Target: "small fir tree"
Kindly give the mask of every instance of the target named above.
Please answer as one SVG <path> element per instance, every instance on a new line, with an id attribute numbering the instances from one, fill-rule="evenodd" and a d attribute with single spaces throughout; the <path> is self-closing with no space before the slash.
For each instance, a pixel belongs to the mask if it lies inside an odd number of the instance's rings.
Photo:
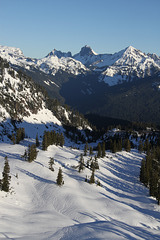
<path id="1" fill-rule="evenodd" d="M 13 143 L 14 144 L 16 144 L 16 139 L 14 133 L 12 133 L 11 140 Z"/>
<path id="2" fill-rule="evenodd" d="M 65 142 L 63 134 L 61 132 L 60 137 L 60 146 L 63 147 Z"/>
<path id="3" fill-rule="evenodd" d="M 91 184 L 95 183 L 95 178 L 94 174 L 95 170 L 93 169 L 92 168 L 92 172 L 89 182 Z"/>
<path id="4" fill-rule="evenodd" d="M 89 154 L 92 155 L 93 153 L 93 149 L 90 145 L 90 150 Z"/>
<path id="5" fill-rule="evenodd" d="M 102 149 L 102 158 L 105 157 L 105 142 L 103 140 Z"/>
<path id="6" fill-rule="evenodd" d="M 97 150 L 97 157 L 100 158 L 101 156 L 101 145 L 102 144 L 98 143 Z"/>
<path id="7" fill-rule="evenodd" d="M 38 133 L 36 136 L 36 147 L 39 147 L 40 145 L 38 137 Z"/>
<path id="8" fill-rule="evenodd" d="M 31 162 L 36 159 L 38 152 L 36 148 L 36 146 L 37 145 L 33 144 L 28 146 L 27 157 L 27 161 L 30 162 Z"/>
<path id="9" fill-rule="evenodd" d="M 131 145 L 129 139 L 126 139 L 124 145 L 124 147 L 125 151 L 130 152 L 131 149 Z"/>
<path id="10" fill-rule="evenodd" d="M 140 140 L 138 148 L 139 153 L 142 153 L 143 151 L 143 144 L 141 140 Z"/>
<path id="11" fill-rule="evenodd" d="M 62 170 L 60 167 L 59 169 L 56 182 L 57 182 L 57 185 L 62 186 L 64 183 L 63 179 Z"/>
<path id="12" fill-rule="evenodd" d="M 2 191 L 9 192 L 9 188 L 10 184 L 11 176 L 9 176 L 10 170 L 9 161 L 8 163 L 8 159 L 9 158 L 5 157 L 4 169 L 3 170 L 2 177 L 3 175 L 1 186 Z"/>
<path id="13" fill-rule="evenodd" d="M 52 171 L 54 171 L 53 164 L 54 164 L 54 160 L 51 156 L 49 163 L 49 169 Z"/>
<path id="14" fill-rule="evenodd" d="M 79 166 L 78 171 L 80 172 L 84 170 L 85 166 L 84 161 L 83 154 L 80 155 Z"/>

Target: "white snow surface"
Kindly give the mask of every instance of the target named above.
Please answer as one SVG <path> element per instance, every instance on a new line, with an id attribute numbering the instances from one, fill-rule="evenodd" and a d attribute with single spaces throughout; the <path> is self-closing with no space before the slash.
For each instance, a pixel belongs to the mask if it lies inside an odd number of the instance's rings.
<path id="1" fill-rule="evenodd" d="M 95 178 L 100 180 L 102 187 L 91 184 L 85 182 L 86 175 L 90 178 L 91 172 L 87 167 L 81 174 L 75 168 L 78 164 L 80 154 L 82 151 L 69 148 L 67 145 L 62 148 L 54 145 L 49 147 L 47 151 L 39 150 L 37 158 L 34 162 L 30 163 L 23 161 L 21 157 L 29 143 L 36 141 L 32 138 L 23 140 L 20 145 L 13 145 L 9 143 L 0 143 L 0 167 L 2 172 L 4 164 L 4 157 L 8 156 L 10 168 L 11 182 L 11 193 L 0 192 L 0 239 L 29 240 L 45 240 L 49 239 L 62 240 L 70 240 L 79 239 L 83 240 L 92 239 L 96 240 L 100 239 L 107 240 L 137 239 L 142 240 L 158 240 L 160 235 L 160 208 L 157 204 L 155 199 L 149 197 L 148 191 L 139 181 L 139 174 L 141 158 L 145 157 L 134 149 L 129 153 L 123 151 L 115 154 L 106 152 L 106 157 L 98 160 L 100 169 L 95 172 Z M 59 167 L 62 168 L 64 183 L 62 187 L 56 186 L 56 180 Z M 55 161 L 54 168 L 55 172 L 49 171 L 48 164 L 50 157 L 53 157 Z M 85 156 L 85 161 L 91 157 Z"/>

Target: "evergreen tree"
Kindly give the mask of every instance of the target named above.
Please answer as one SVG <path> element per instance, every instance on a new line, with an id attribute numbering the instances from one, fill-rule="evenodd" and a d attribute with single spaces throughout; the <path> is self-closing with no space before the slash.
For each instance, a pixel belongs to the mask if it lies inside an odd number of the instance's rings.
<path id="1" fill-rule="evenodd" d="M 47 134 L 45 130 L 43 137 L 42 144 L 42 150 L 46 151 L 48 146 L 48 143 Z"/>
<path id="2" fill-rule="evenodd" d="M 97 157 L 100 158 L 101 156 L 101 145 L 102 144 L 98 143 L 97 150 Z"/>
<path id="3" fill-rule="evenodd" d="M 89 182 L 91 184 L 95 183 L 95 178 L 94 174 L 95 170 L 93 169 L 92 168 L 92 172 Z"/>
<path id="4" fill-rule="evenodd" d="M 49 163 L 49 169 L 52 171 L 54 171 L 53 164 L 54 164 L 54 160 L 51 156 Z"/>
<path id="5" fill-rule="evenodd" d="M 122 151 L 122 138 L 118 139 L 117 147 L 117 151 Z"/>
<path id="6" fill-rule="evenodd" d="M 57 182 L 57 185 L 62 186 L 64 183 L 63 179 L 62 170 L 60 167 L 59 169 L 56 182 Z"/>
<path id="7" fill-rule="evenodd" d="M 157 171 L 153 171 L 152 169 L 150 177 L 149 191 L 150 189 L 150 196 L 153 196 L 157 198 L 158 196 L 158 175 Z"/>
<path id="8" fill-rule="evenodd" d="M 19 144 L 20 141 L 24 139 L 25 135 L 25 131 L 24 128 L 19 128 L 18 130 L 17 128 L 16 135 L 16 144 Z"/>
<path id="9" fill-rule="evenodd" d="M 112 141 L 111 149 L 112 153 L 116 153 L 117 151 L 117 146 L 115 138 L 113 142 Z"/>
<path id="10" fill-rule="evenodd" d="M 102 149 L 102 158 L 105 157 L 105 153 L 106 155 L 105 150 L 105 142 L 103 140 Z"/>
<path id="11" fill-rule="evenodd" d="M 39 147 L 40 143 L 39 144 L 38 133 L 36 136 L 36 147 Z"/>
<path id="12" fill-rule="evenodd" d="M 65 143 L 64 138 L 64 137 L 62 133 L 60 135 L 60 146 L 63 147 L 64 145 L 64 141 Z"/>
<path id="13" fill-rule="evenodd" d="M 125 151 L 130 152 L 131 148 L 131 145 L 129 139 L 126 139 L 124 143 L 124 147 Z"/>
<path id="14" fill-rule="evenodd" d="M 16 144 L 16 139 L 14 133 L 12 133 L 11 140 L 13 143 L 14 144 Z"/>
<path id="15" fill-rule="evenodd" d="M 84 170 L 85 166 L 84 161 L 83 154 L 80 155 L 79 166 L 78 171 L 80 172 Z"/>
<path id="16" fill-rule="evenodd" d="M 89 154 L 92 155 L 93 153 L 93 149 L 90 145 L 90 150 Z"/>
<path id="17" fill-rule="evenodd" d="M 95 155 L 94 168 L 95 170 L 100 168 L 99 167 L 98 161 L 96 156 Z"/>
<path id="18" fill-rule="evenodd" d="M 36 145 L 34 144 L 28 146 L 27 158 L 28 162 L 31 162 L 36 159 L 38 151 L 37 152 Z"/>
<path id="19" fill-rule="evenodd" d="M 9 192 L 9 188 L 10 184 L 11 176 L 9 176 L 10 170 L 9 161 L 8 163 L 8 159 L 9 158 L 5 157 L 4 169 L 3 170 L 2 177 L 3 175 L 1 186 L 2 191 Z"/>
<path id="20" fill-rule="evenodd" d="M 143 144 L 141 140 L 140 140 L 138 148 L 139 153 L 142 153 L 143 151 Z"/>

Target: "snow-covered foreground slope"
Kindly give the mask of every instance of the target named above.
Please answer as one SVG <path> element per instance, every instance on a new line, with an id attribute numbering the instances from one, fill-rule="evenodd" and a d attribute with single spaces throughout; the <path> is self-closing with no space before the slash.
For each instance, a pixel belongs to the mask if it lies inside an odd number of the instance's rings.
<path id="1" fill-rule="evenodd" d="M 149 196 L 148 191 L 138 180 L 140 163 L 143 156 L 139 154 L 134 150 L 130 153 L 122 152 L 115 154 L 107 153 L 105 158 L 98 160 L 100 168 L 95 174 L 95 178 L 100 180 L 102 187 L 91 185 L 85 182 L 86 175 L 90 178 L 91 172 L 87 167 L 81 174 L 75 168 L 78 164 L 79 158 L 81 151 L 65 147 L 50 146 L 46 152 L 39 149 L 37 159 L 31 163 L 25 162 L 20 158 L 29 142 L 34 141 L 31 139 L 26 139 L 19 145 L 13 145 L 5 143 L 0 143 L 0 169 L 3 170 L 4 161 L 4 157 L 8 156 L 11 172 L 11 181 L 12 193 L 7 194 L 0 191 L 0 239 L 38 239 L 56 239 L 70 240 L 77 239 L 141 239 L 159 239 L 160 233 L 160 208 L 154 199 Z M 61 188 L 56 185 L 56 180 L 59 167 L 63 170 L 64 184 Z M 55 163 L 54 168 L 54 172 L 48 169 L 48 164 L 50 157 L 54 157 Z M 85 156 L 85 161 L 91 157 Z M 15 177 L 18 173 L 18 178 Z"/>

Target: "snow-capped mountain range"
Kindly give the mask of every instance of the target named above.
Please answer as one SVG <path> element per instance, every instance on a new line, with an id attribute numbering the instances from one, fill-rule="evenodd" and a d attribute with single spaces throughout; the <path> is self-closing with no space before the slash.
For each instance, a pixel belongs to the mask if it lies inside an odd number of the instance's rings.
<path id="1" fill-rule="evenodd" d="M 0 46 L 0 56 L 8 61 L 13 65 L 16 65 L 25 68 L 29 70 L 33 68 L 37 69 L 45 73 L 50 75 L 54 75 L 58 72 L 66 72 L 70 74 L 76 75 L 93 72 L 99 75 L 98 77 L 99 81 L 103 81 L 110 86 L 112 86 L 125 81 L 130 81 L 136 78 L 144 78 L 150 76 L 160 75 L 160 58 L 155 54 L 145 54 L 131 46 L 128 47 L 116 53 L 112 54 L 98 54 L 93 51 L 89 46 L 82 47 L 81 51 L 73 56 L 72 56 L 71 52 L 65 53 L 55 50 L 51 51 L 46 57 L 39 59 L 29 58 L 25 57 L 20 49 L 12 47 Z"/>

